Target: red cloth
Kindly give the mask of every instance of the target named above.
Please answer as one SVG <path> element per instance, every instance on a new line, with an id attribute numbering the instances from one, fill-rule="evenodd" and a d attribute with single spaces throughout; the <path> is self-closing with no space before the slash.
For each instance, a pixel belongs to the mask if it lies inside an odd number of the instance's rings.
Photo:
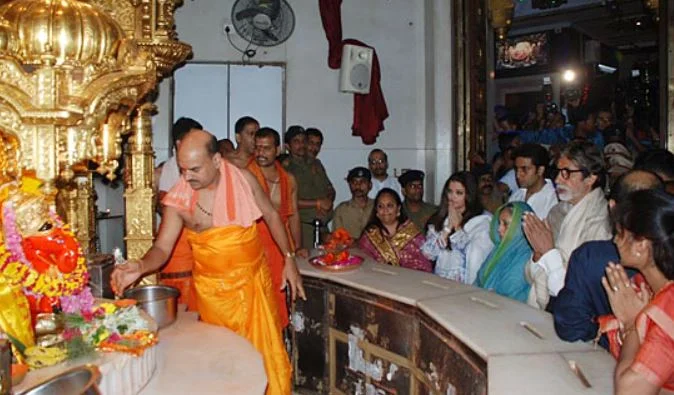
<path id="1" fill-rule="evenodd" d="M 352 39 L 342 40 L 341 13 L 341 0 L 319 0 L 321 18 L 329 45 L 328 66 L 333 69 L 338 69 L 341 65 L 342 48 L 344 44 L 349 44 L 369 47 L 373 49 L 374 53 L 371 73 L 370 90 L 369 94 L 354 94 L 354 112 L 352 130 L 352 135 L 361 137 L 364 144 L 374 144 L 380 132 L 384 130 L 383 122 L 389 115 L 380 82 L 381 73 L 377 55 L 373 48 L 360 41 Z"/>
<path id="2" fill-rule="evenodd" d="M 640 341 L 640 348 L 630 368 L 639 373 L 652 383 L 670 391 L 674 390 L 674 283 L 669 283 L 656 294 L 648 305 L 638 316 L 636 322 L 636 328 Z"/>

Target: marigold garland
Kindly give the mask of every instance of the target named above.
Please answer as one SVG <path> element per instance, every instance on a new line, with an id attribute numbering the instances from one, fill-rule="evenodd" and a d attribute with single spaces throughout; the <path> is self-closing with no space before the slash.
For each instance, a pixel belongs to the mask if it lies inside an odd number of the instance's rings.
<path id="1" fill-rule="evenodd" d="M 57 270 L 51 270 L 44 273 L 37 272 L 26 259 L 19 243 L 10 243 L 10 249 L 4 244 L 0 243 L 0 271 L 8 280 L 11 285 L 18 286 L 35 295 L 40 295 L 52 298 L 74 294 L 83 289 L 88 279 L 88 273 L 84 257 L 80 250 L 76 267 L 71 273 L 62 273 Z M 9 215 L 4 217 L 8 223 L 4 223 L 5 239 L 8 241 L 20 236 L 16 233 L 16 228 L 13 222 L 13 215 Z M 74 235 L 68 226 L 63 224 L 55 213 L 50 213 L 55 223 L 61 226 L 66 235 L 74 238 Z M 4 207 L 5 211 L 14 211 L 9 207 Z"/>
<path id="2" fill-rule="evenodd" d="M 19 261 L 12 261 L 10 253 L 6 251 L 4 245 L 0 245 L 0 271 L 8 280 L 13 285 L 23 287 L 25 290 L 37 295 L 42 295 L 48 297 L 59 297 L 65 295 L 70 295 L 82 289 L 86 283 L 87 277 L 87 271 L 84 258 L 79 256 L 76 269 L 69 273 L 51 272 L 39 273 L 32 268 Z"/>

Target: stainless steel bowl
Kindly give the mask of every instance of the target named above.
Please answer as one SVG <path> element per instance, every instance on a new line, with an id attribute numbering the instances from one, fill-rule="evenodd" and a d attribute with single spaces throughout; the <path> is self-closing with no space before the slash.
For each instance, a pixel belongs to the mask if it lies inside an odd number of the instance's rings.
<path id="1" fill-rule="evenodd" d="M 35 386 L 22 393 L 22 395 L 50 395 L 54 394 L 65 395 L 101 395 L 97 385 L 100 380 L 100 373 L 98 368 L 93 365 L 85 365 L 67 371 L 51 378 L 46 381 Z"/>
<path id="2" fill-rule="evenodd" d="M 139 306 L 151 316 L 155 321 L 160 329 L 172 324 L 177 319 L 177 300 L 180 294 L 179 290 L 173 287 L 161 285 L 146 285 L 126 290 L 123 295 L 125 298 L 137 300 Z"/>

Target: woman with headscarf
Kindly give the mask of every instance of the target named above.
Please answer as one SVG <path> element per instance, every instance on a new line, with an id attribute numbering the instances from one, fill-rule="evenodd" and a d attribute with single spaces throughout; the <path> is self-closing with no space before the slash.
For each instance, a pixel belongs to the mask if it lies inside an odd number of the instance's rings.
<path id="1" fill-rule="evenodd" d="M 532 255 L 533 251 L 524 234 L 522 226 L 523 213 L 532 212 L 532 208 L 524 202 L 512 202 L 500 207 L 492 218 L 490 229 L 490 237 L 495 246 L 479 270 L 474 285 L 491 290 L 501 295 L 526 303 L 531 286 L 527 281 L 525 275 L 525 267 Z"/>

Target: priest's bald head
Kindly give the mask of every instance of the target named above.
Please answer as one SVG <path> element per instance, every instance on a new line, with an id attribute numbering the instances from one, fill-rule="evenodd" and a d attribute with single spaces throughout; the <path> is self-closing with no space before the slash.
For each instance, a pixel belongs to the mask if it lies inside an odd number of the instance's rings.
<path id="1" fill-rule="evenodd" d="M 197 129 L 192 129 L 182 138 L 180 146 L 178 150 L 177 161 L 181 174 L 194 190 L 197 190 L 216 186 L 220 176 L 219 171 L 222 159 L 218 149 L 217 139 L 213 135 L 206 131 Z"/>

